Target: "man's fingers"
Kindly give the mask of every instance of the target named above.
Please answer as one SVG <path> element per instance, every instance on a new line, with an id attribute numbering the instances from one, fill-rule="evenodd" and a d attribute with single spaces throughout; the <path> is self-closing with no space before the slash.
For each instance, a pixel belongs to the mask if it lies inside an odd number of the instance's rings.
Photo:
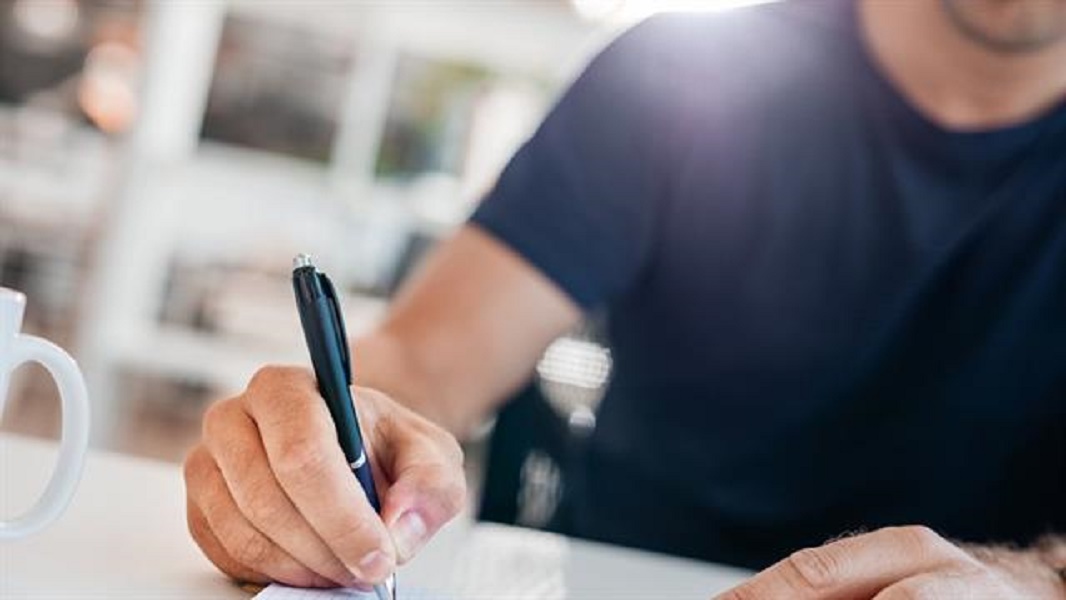
<path id="1" fill-rule="evenodd" d="M 231 557 L 211 530 L 205 518 L 199 508 L 190 500 L 187 504 L 187 521 L 190 533 L 208 559 L 222 572 L 237 581 L 265 585 L 270 583 L 270 578 L 240 563 Z"/>
<path id="2" fill-rule="evenodd" d="M 219 467 L 233 500 L 253 527 L 264 534 L 301 564 L 341 586 L 352 586 L 360 583 L 336 556 L 297 510 L 274 477 L 254 422 L 239 402 L 226 401 L 215 404 L 204 417 L 204 439 L 210 453 Z"/>
<path id="3" fill-rule="evenodd" d="M 214 541 L 219 544 L 227 557 L 245 569 L 235 569 L 234 576 L 248 572 L 264 575 L 267 579 L 301 587 L 334 587 L 334 583 L 302 565 L 254 527 L 242 514 L 230 496 L 221 473 L 206 450 L 201 446 L 196 449 L 187 461 L 187 472 L 196 472 L 190 475 L 199 479 L 196 485 L 197 495 L 189 499 L 198 508 Z M 202 523 L 197 523 L 197 527 L 204 528 Z"/>
<path id="4" fill-rule="evenodd" d="M 377 421 L 374 433 L 378 446 L 390 450 L 379 455 L 392 478 L 392 483 L 384 500 L 382 516 L 387 525 L 401 563 L 410 560 L 434 533 L 459 513 L 465 505 L 466 485 L 462 464 L 462 452 L 454 438 L 434 427 L 417 419 L 399 421 L 396 416 L 383 415 Z M 370 403 L 374 402 L 373 391 L 359 390 L 360 397 Z"/>
<path id="5" fill-rule="evenodd" d="M 930 573 L 912 577 L 891 585 L 876 595 L 873 600 L 954 600 L 960 598 L 974 597 L 975 588 L 982 590 L 982 597 L 993 598 L 1009 598 L 1014 596 L 1010 590 L 997 590 L 990 588 L 988 582 L 982 582 L 979 587 L 972 587 L 971 572 L 965 571 Z"/>
<path id="6" fill-rule="evenodd" d="M 380 582 L 395 569 L 395 551 L 384 525 L 367 500 L 337 444 L 335 427 L 324 403 L 319 396 L 312 375 L 304 369 L 275 367 L 260 370 L 249 387 L 247 410 L 256 423 L 267 455 L 278 482 L 300 513 L 347 568 L 364 582 Z M 256 393 L 260 385 L 264 391 Z"/>
<path id="7" fill-rule="evenodd" d="M 760 573 L 745 583 L 719 596 L 716 600 L 749 600 L 757 598 L 791 598 L 797 600 L 828 600 L 872 597 L 895 582 L 950 564 L 968 564 L 973 561 L 965 553 L 925 527 L 899 527 L 882 529 L 868 534 L 842 539 L 821 547 L 801 550 Z"/>
<path id="8" fill-rule="evenodd" d="M 393 484 L 386 499 L 383 514 L 401 563 L 408 561 L 416 554 L 432 535 L 461 511 L 465 502 L 465 482 L 460 474 L 457 478 L 451 471 L 435 466 L 413 467 L 399 474 L 399 479 Z"/>

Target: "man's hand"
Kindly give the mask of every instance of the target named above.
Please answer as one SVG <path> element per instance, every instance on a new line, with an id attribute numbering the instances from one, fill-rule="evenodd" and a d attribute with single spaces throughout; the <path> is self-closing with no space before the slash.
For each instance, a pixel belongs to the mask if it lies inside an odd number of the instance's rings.
<path id="1" fill-rule="evenodd" d="M 219 569 L 237 580 L 260 583 L 277 582 L 306 587 L 364 586 L 380 581 L 419 550 L 429 537 L 463 508 L 465 495 L 462 451 L 454 437 L 379 392 L 356 388 L 355 397 L 382 504 L 382 516 L 375 514 L 347 464 L 337 442 L 335 428 L 310 371 L 301 368 L 268 367 L 257 372 L 243 395 L 213 404 L 203 419 L 203 440 L 188 456 L 185 465 L 189 530 L 205 554 Z"/>
<path id="2" fill-rule="evenodd" d="M 1056 573 L 1034 553 L 1001 549 L 977 549 L 970 553 L 944 539 L 928 528 L 912 526 L 885 529 L 836 541 L 820 547 L 801 550 L 760 573 L 745 583 L 719 596 L 715 600 L 918 600 L 974 598 L 984 600 L 1060 600 L 1066 598 L 1062 582 Z"/>

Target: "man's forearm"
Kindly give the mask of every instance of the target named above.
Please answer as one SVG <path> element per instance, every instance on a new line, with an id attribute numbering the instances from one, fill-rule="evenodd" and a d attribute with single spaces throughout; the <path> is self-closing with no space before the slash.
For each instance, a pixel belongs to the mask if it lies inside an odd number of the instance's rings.
<path id="1" fill-rule="evenodd" d="M 389 314 L 379 330 L 353 343 L 357 384 L 376 388 L 441 425 L 460 438 L 471 434 L 491 411 L 529 378 L 537 361 L 550 342 L 574 326 L 581 318 L 581 309 L 552 282 L 513 251 L 483 231 L 468 225 L 439 247 L 393 299 Z"/>
<path id="2" fill-rule="evenodd" d="M 443 376 L 406 342 L 384 331 L 379 331 L 353 343 L 353 357 L 358 373 L 356 380 L 358 385 L 376 389 L 387 394 L 397 401 L 438 424 L 460 438 L 468 435 L 481 419 L 481 414 L 477 407 L 484 402 L 465 402 L 455 397 L 456 386 L 447 384 Z"/>

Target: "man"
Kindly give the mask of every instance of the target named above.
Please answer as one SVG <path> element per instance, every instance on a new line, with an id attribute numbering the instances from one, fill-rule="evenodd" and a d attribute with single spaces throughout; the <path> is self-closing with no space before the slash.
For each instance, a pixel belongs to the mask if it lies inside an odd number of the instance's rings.
<path id="1" fill-rule="evenodd" d="M 450 433 L 461 436 L 527 378 L 545 346 L 591 310 L 608 309 L 615 370 L 589 449 L 570 479 L 573 529 L 580 536 L 765 569 L 727 598 L 1066 598 L 1059 571 L 1066 561 L 1066 477 L 1066 0 L 825 0 L 769 5 L 720 15 L 659 17 L 632 29 L 595 60 L 515 158 L 473 218 L 399 295 L 384 326 L 354 346 L 361 374 L 358 396 L 385 491 L 382 521 L 371 514 L 337 450 L 325 409 L 306 369 L 265 368 L 242 395 L 214 406 L 205 419 L 204 442 L 187 460 L 190 527 L 206 554 L 224 571 L 240 579 L 322 585 L 375 581 L 412 555 L 462 504 L 461 456 Z M 826 539 L 857 530 L 869 532 L 821 545 Z"/>

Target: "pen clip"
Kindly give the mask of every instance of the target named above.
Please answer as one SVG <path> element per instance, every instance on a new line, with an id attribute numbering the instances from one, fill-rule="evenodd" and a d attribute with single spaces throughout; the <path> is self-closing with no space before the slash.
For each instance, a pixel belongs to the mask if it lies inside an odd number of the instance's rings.
<path id="1" fill-rule="evenodd" d="M 328 299 L 332 310 L 334 322 L 336 323 L 336 331 L 340 338 L 338 342 L 342 356 L 343 367 L 347 384 L 351 386 L 352 382 L 351 364 L 349 343 L 345 325 L 339 302 L 335 288 L 332 282 L 324 273 L 318 272 L 319 277 L 324 291 Z"/>

